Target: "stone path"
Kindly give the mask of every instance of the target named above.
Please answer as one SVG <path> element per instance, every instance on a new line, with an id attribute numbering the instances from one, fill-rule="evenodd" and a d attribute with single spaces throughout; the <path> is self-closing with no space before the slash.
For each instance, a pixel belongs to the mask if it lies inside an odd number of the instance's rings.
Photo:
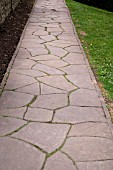
<path id="1" fill-rule="evenodd" d="M 76 36 L 74 32 L 72 23 L 70 19 L 68 11 L 63 0 L 37 0 L 22 40 L 19 50 L 12 68 L 0 101 L 0 169 L 3 170 L 80 170 L 113 170 L 113 137 L 104 112 L 100 97 L 96 89 L 94 79 L 92 79 L 86 60 Z"/>

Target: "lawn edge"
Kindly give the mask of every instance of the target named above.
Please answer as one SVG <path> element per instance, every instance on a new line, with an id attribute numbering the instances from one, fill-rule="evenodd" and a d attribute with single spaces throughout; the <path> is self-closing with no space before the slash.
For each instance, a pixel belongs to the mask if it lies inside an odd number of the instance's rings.
<path id="1" fill-rule="evenodd" d="M 110 113 L 107 107 L 107 103 L 106 105 L 105 100 L 100 89 L 97 81 L 92 69 L 91 68 L 91 67 L 88 60 L 87 56 L 82 46 L 81 42 L 77 33 L 76 28 L 74 24 L 71 16 L 70 11 L 67 5 L 65 0 L 64 0 L 64 4 L 65 3 L 68 10 L 67 13 L 68 11 L 68 15 L 71 21 L 73 27 L 74 33 L 77 39 L 79 45 L 84 56 L 85 61 L 90 75 L 92 81 L 95 82 L 94 85 L 100 99 L 102 107 L 103 110 L 108 124 L 110 128 L 112 134 L 113 136 L 113 122 L 112 124 Z"/>
<path id="2" fill-rule="evenodd" d="M 35 1 L 33 5 L 33 7 L 30 14 L 29 13 L 29 17 L 25 25 L 21 35 L 20 38 L 19 42 L 18 43 L 15 51 L 14 54 L 13 54 L 11 59 L 9 63 L 3 78 L 1 83 L 0 86 L 0 98 L 7 82 L 10 72 L 10 71 L 12 68 L 12 67 L 17 55 L 20 48 L 20 46 L 22 42 L 23 36 L 24 38 L 25 32 L 26 30 L 31 16 L 33 12 L 36 1 L 36 0 Z"/>

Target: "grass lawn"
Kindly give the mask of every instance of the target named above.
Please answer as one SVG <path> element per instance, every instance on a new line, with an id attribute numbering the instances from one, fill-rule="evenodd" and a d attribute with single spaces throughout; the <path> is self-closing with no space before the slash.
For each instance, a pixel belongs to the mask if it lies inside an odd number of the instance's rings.
<path id="1" fill-rule="evenodd" d="M 90 63 L 91 66 L 102 90 L 103 94 L 107 99 L 112 106 L 113 107 L 113 57 L 113 13 L 103 10 L 89 6 L 79 3 L 73 0 L 66 0 L 67 5 L 70 11 L 72 18 L 73 21 L 76 27 L 77 32 Z"/>

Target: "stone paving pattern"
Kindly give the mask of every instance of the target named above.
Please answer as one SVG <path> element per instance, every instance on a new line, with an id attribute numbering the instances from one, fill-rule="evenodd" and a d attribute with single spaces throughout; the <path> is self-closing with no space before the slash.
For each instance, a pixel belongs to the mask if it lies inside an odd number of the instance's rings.
<path id="1" fill-rule="evenodd" d="M 81 49 L 80 45 L 74 32 L 72 23 L 66 6 L 64 0 L 36 0 L 35 6 L 29 21 L 25 32 L 16 58 L 11 70 L 4 90 L 0 100 L 0 169 L 3 170 L 80 170 L 113 170 L 113 137 L 108 124 L 104 113 L 99 95 L 95 87 L 95 84 L 89 73 L 89 69 L 86 63 L 85 57 Z"/>

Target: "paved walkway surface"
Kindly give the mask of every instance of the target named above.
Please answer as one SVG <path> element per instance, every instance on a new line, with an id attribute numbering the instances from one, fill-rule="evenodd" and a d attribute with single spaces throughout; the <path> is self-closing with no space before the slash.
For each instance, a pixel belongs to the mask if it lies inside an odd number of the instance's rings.
<path id="1" fill-rule="evenodd" d="M 102 107 L 100 98 L 97 92 L 93 81 L 90 76 L 89 69 L 79 43 L 73 29 L 72 23 L 70 19 L 68 11 L 63 0 L 37 0 L 22 40 L 17 56 L 13 65 L 6 85 L 0 101 L 0 169 L 3 170 L 80 170 L 113 170 L 113 138 Z"/>

